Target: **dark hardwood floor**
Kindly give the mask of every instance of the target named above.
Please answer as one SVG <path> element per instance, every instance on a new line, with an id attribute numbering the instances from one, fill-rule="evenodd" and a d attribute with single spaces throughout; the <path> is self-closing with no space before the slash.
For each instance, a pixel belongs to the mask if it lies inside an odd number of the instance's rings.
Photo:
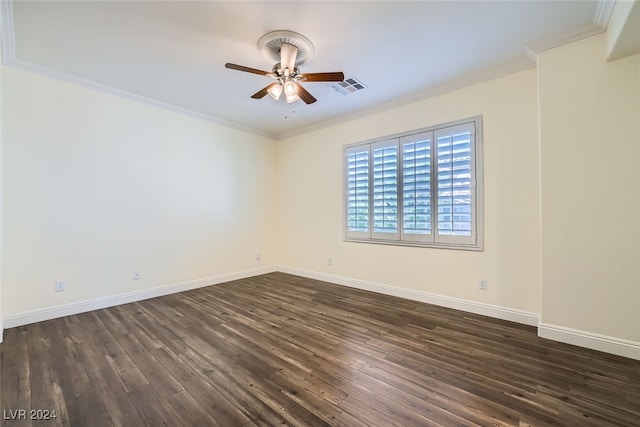
<path id="1" fill-rule="evenodd" d="M 276 273 L 6 330 L 1 350 L 1 402 L 3 426 L 74 425 L 172 426 L 325 425 L 358 426 L 640 426 L 640 362 L 537 338 L 534 328 L 444 308 L 343 287 L 280 273 Z M 50 416 L 55 411 L 55 420 L 31 420 Z"/>

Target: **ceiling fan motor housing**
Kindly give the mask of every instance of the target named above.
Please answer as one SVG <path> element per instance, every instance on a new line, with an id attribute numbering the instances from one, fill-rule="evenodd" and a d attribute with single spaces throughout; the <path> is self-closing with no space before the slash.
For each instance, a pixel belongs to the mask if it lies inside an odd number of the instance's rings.
<path id="1" fill-rule="evenodd" d="M 272 68 L 272 74 L 276 75 L 278 77 L 282 75 L 282 71 L 280 62 L 277 62 Z M 291 77 L 295 77 L 299 75 L 300 71 L 298 67 L 295 67 L 293 71 L 290 74 Z"/>

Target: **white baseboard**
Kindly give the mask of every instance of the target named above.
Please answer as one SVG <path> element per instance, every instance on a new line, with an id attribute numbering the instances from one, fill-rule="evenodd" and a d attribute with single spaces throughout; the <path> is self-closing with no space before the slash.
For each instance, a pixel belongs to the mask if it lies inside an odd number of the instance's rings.
<path id="1" fill-rule="evenodd" d="M 345 277 L 285 266 L 279 266 L 278 270 L 282 272 L 360 289 L 403 298 L 482 315 L 537 327 L 540 319 L 536 313 L 487 304 L 420 291 L 402 288 L 383 284 Z"/>
<path id="2" fill-rule="evenodd" d="M 262 267 L 253 269 L 245 270 L 162 286 L 143 290 L 130 292 L 57 306 L 40 310 L 29 311 L 8 316 L 4 319 L 4 328 L 9 328 L 81 313 L 166 295 L 218 284 L 277 271 L 276 267 Z M 3 328 L 0 328 L 0 336 L 1 338 Z"/>
<path id="3" fill-rule="evenodd" d="M 640 360 L 640 342 L 636 342 L 579 330 L 564 327 L 555 325 L 540 323 L 538 326 L 538 334 L 540 337 L 595 350 L 638 360 Z"/>

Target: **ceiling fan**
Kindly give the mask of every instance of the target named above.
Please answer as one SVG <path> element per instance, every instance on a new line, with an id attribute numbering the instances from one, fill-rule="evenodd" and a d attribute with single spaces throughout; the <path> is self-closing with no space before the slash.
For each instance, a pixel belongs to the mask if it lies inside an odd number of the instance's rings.
<path id="1" fill-rule="evenodd" d="M 258 49 L 267 59 L 277 61 L 270 72 L 231 63 L 225 63 L 226 68 L 270 77 L 276 80 L 250 97 L 259 100 L 268 94 L 278 101 L 283 92 L 287 103 L 295 102 L 300 99 L 309 105 L 317 101 L 299 82 L 339 82 L 344 80 L 344 74 L 340 72 L 301 73 L 298 67 L 309 60 L 315 51 L 313 45 L 306 37 L 292 31 L 279 30 L 268 33 L 261 37 L 258 42 Z"/>

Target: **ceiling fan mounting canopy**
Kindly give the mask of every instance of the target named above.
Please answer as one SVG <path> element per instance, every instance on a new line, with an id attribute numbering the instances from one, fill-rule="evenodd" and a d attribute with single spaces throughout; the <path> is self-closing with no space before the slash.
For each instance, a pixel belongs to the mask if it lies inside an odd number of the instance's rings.
<path id="1" fill-rule="evenodd" d="M 267 60 L 271 61 L 280 62 L 281 58 L 281 48 L 283 44 L 294 46 L 298 49 L 295 63 L 296 67 L 309 61 L 313 56 L 315 52 L 315 48 L 309 39 L 302 35 L 296 32 L 285 30 L 278 30 L 267 33 L 258 40 L 257 46 L 258 50 Z"/>

